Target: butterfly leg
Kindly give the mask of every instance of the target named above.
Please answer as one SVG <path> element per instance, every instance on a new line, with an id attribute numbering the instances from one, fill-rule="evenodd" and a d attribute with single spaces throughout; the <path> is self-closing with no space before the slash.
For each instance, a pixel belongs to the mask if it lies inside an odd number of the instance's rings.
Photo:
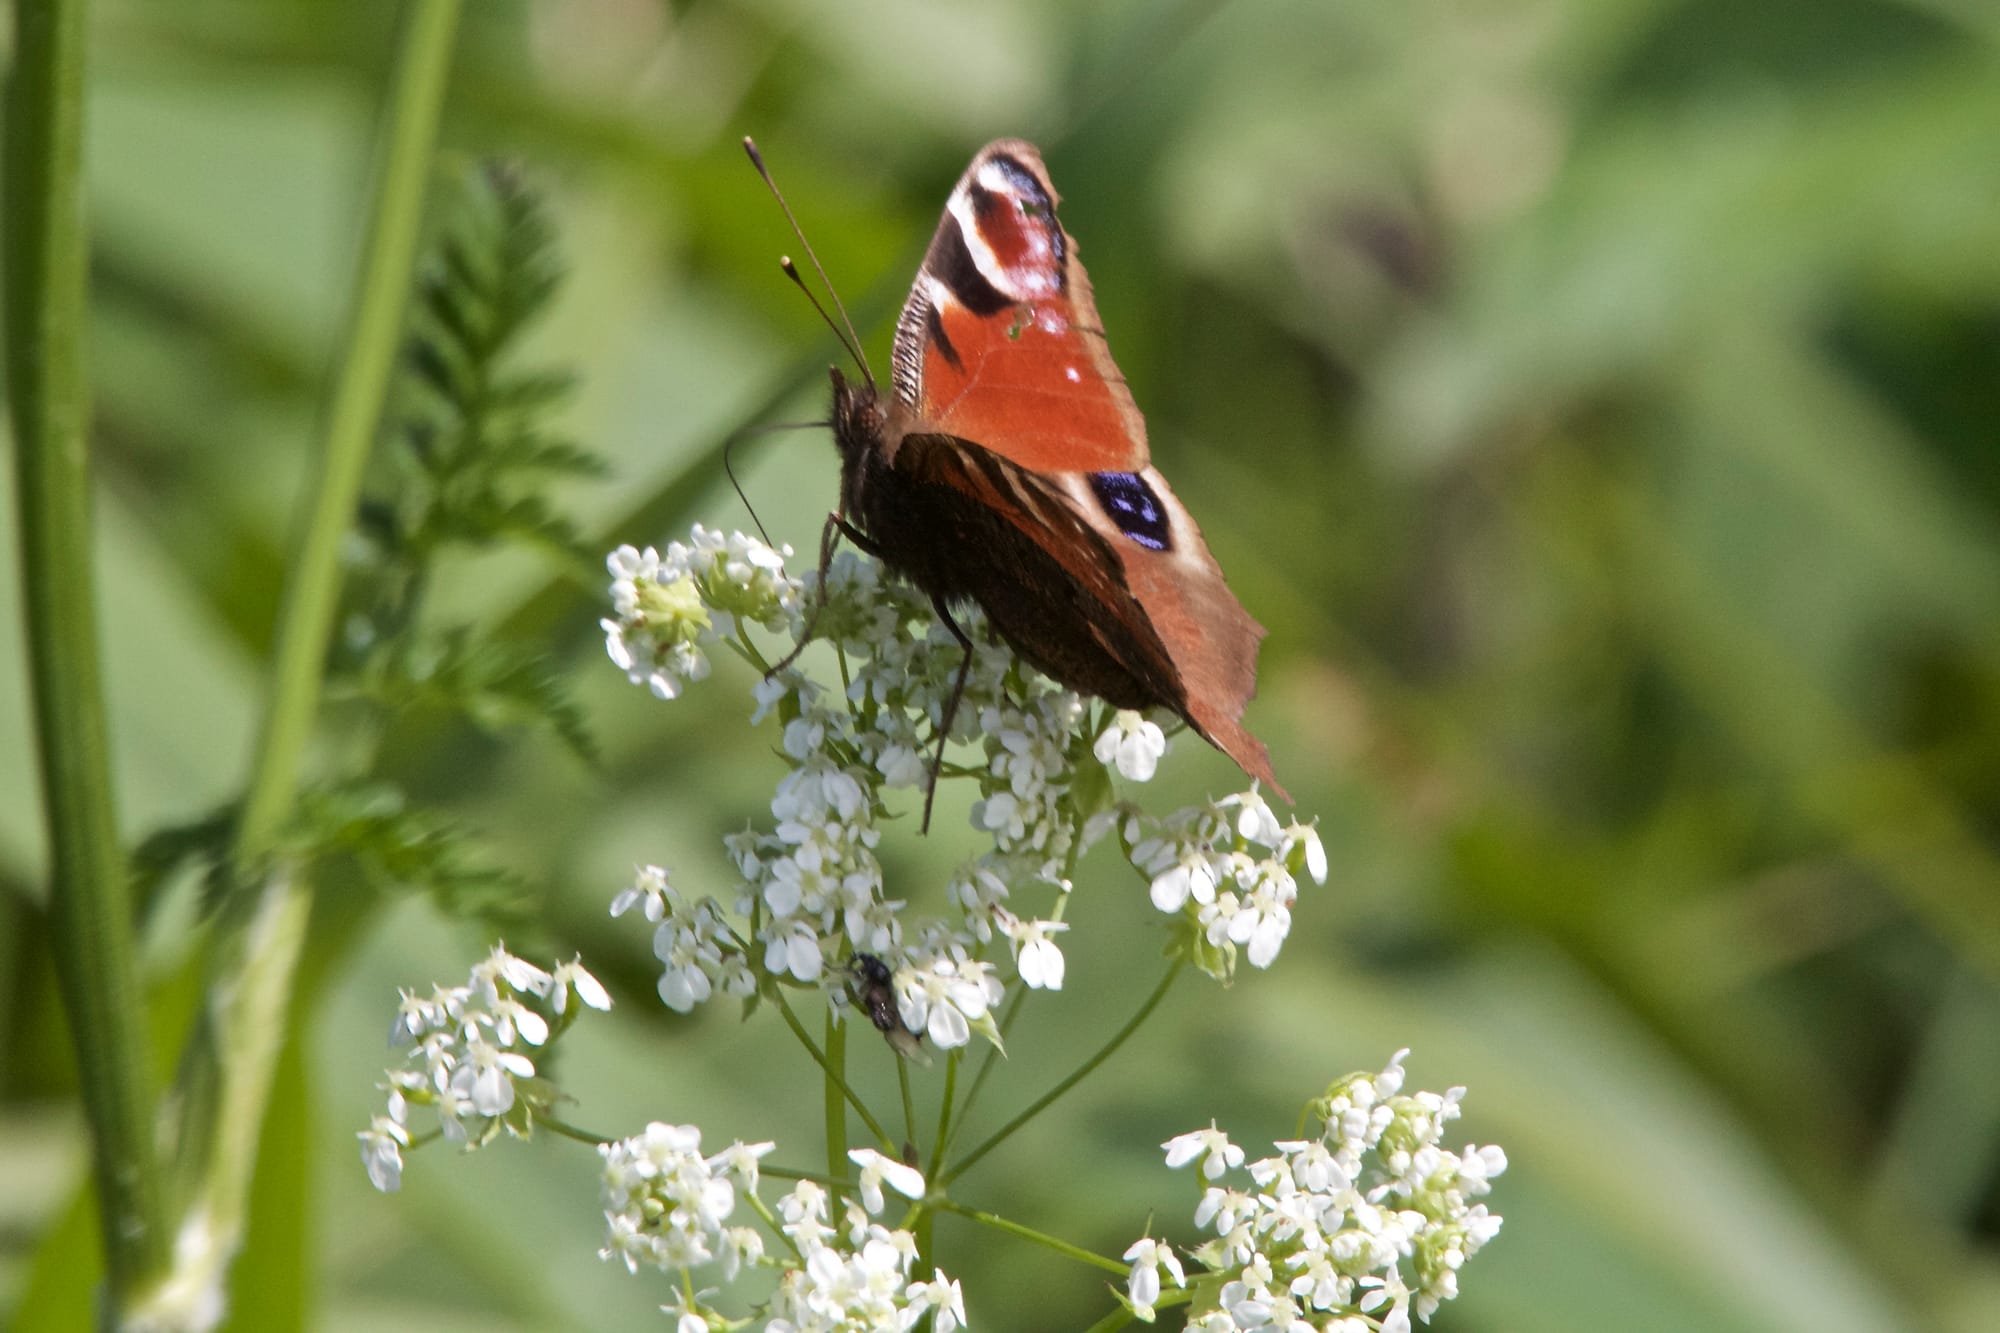
<path id="1" fill-rule="evenodd" d="M 794 648 L 764 673 L 766 679 L 788 668 L 800 655 L 811 641 L 825 603 L 825 584 L 831 561 L 840 536 L 844 535 L 858 547 L 869 554 L 879 556 L 879 549 L 847 521 L 843 513 L 836 511 L 829 514 L 823 526 L 817 570 L 817 596 Z"/>
<path id="2" fill-rule="evenodd" d="M 933 596 L 933 607 L 941 623 L 950 631 L 961 647 L 963 655 L 955 676 L 954 685 L 943 712 L 939 730 L 938 747 L 933 759 L 924 809 L 921 831 L 927 835 L 938 781 L 940 777 L 945 750 L 966 686 L 973 657 L 973 643 L 953 618 L 944 599 L 939 596 Z"/>
<path id="3" fill-rule="evenodd" d="M 848 541 L 866 554 L 878 559 L 883 559 L 882 549 L 875 541 L 849 523 L 842 512 L 829 515 L 829 523 L 837 526 L 839 531 Z"/>

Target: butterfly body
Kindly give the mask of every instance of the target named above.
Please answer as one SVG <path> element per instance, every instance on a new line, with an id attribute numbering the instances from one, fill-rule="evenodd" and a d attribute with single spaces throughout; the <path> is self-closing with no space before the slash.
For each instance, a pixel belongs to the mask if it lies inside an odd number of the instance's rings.
<path id="1" fill-rule="evenodd" d="M 1281 796 L 1264 747 L 1239 721 L 1254 688 L 1256 651 L 1265 630 L 1236 602 L 1187 510 L 1150 463 L 1144 424 L 1106 345 L 1087 277 L 1054 211 L 1057 199 L 1036 148 L 1020 140 L 1001 140 L 981 150 L 955 188 L 897 326 L 890 394 L 833 373 L 833 427 L 842 465 L 841 516 L 878 556 L 941 605 L 976 603 L 1015 652 L 1052 679 L 1123 708 L 1167 707 Z"/>

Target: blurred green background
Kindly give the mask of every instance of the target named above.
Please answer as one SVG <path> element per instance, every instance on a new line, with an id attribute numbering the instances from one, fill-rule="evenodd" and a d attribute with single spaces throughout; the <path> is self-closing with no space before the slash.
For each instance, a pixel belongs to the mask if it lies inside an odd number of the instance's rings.
<path id="1" fill-rule="evenodd" d="M 2000 1327 L 2000 27 L 1987 0 L 1243 0 L 1239 3 L 480 1 L 468 7 L 446 124 L 448 164 L 500 153 L 550 194 L 572 276 L 535 349 L 583 377 L 564 426 L 616 468 L 573 498 L 607 545 L 748 520 L 719 477 L 717 440 L 759 415 L 812 420 L 834 343 L 772 264 L 794 245 L 737 146 L 755 134 L 884 365 L 888 327 L 950 184 L 981 142 L 1014 133 L 1041 143 L 1161 464 L 1269 637 L 1251 722 L 1329 847 L 1333 881 L 1304 894 L 1280 965 L 1221 991 L 1185 983 L 1141 1040 L 954 1192 L 1112 1254 L 1148 1225 L 1185 1237 L 1194 1182 L 1163 1171 L 1155 1144 L 1214 1117 L 1254 1150 L 1330 1078 L 1411 1045 L 1414 1086 L 1472 1088 L 1459 1139 L 1502 1142 L 1514 1163 L 1493 1201 L 1508 1223 L 1436 1324 L 1454 1330 L 1988 1330 Z M 204 813 L 242 783 L 292 515 L 348 282 L 396 9 L 373 0 L 99 2 L 89 106 L 102 601 L 123 816 L 132 835 Z M 634 860 L 664 861 L 690 890 L 727 884 L 717 837 L 759 815 L 777 773 L 735 670 L 670 708 L 625 685 L 590 634 L 596 592 L 516 559 L 465 564 L 440 595 L 458 613 L 506 612 L 566 653 L 607 757 L 593 774 L 550 743 L 506 750 L 432 730 L 393 757 L 397 777 L 489 834 L 498 858 L 543 884 L 534 946 L 582 952 L 622 1001 L 565 1058 L 577 1121 L 605 1132 L 697 1118 L 712 1139 L 777 1137 L 791 1165 L 817 1161 L 817 1081 L 770 1017 L 671 1019 L 654 998 L 645 930 L 604 917 Z M 369 1191 L 351 1137 L 372 1111 L 396 986 L 460 978 L 486 940 L 413 901 L 382 909 L 333 897 L 269 1135 L 239 1328 L 657 1329 L 665 1286 L 598 1262 L 594 1158 L 572 1144 L 414 1157 L 399 1197 Z M 89 1307 L 75 1260 L 83 1142 L 41 929 L 42 864 L 11 540 L 0 561 L 0 1313 L 36 1283 Z M 1079 881 L 1068 989 L 1030 1005 L 985 1124 L 998 1124 L 1105 1035 L 1157 976 L 1159 927 L 1139 881 L 1100 856 Z M 946 1218 L 937 1235 L 977 1329 L 1083 1326 L 1109 1308 L 1101 1276 Z M 809 550 L 836 479 L 825 436 L 801 432 L 748 445 L 744 485 L 774 532 Z M 920 901 L 968 849 L 958 805 L 931 838 L 889 837 L 891 887 Z M 163 1014 L 185 1009 L 186 922 L 166 915 L 147 936 Z M 1149 805 L 1225 789 L 1227 762 L 1186 740 Z M 863 1082 L 893 1098 L 887 1053 L 864 1044 Z"/>

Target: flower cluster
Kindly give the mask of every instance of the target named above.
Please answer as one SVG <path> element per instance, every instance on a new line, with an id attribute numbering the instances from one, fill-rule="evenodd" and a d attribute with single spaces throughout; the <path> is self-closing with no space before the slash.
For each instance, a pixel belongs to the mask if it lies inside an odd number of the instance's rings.
<path id="1" fill-rule="evenodd" d="M 928 1314 L 935 1333 L 951 1333 L 966 1323 L 959 1285 L 937 1270 L 930 1281 L 911 1281 L 918 1250 L 914 1235 L 874 1220 L 885 1209 L 884 1185 L 909 1198 L 920 1198 L 926 1189 L 922 1173 L 868 1148 L 848 1154 L 861 1171 L 856 1196 L 846 1201 L 838 1225 L 833 1221 L 834 1196 L 816 1182 L 802 1181 L 770 1207 L 757 1197 L 760 1161 L 775 1145 L 736 1143 L 714 1156 L 701 1155 L 699 1128 L 652 1123 L 639 1135 L 600 1147 L 607 1238 L 602 1257 L 622 1260 L 633 1273 L 645 1266 L 679 1273 L 714 1263 L 728 1282 L 747 1267 L 777 1268 L 778 1281 L 763 1313 L 769 1333 L 832 1333 L 911 1329 Z M 676 1316 L 678 1333 L 698 1333 L 735 1326 L 683 1281 L 681 1297 L 668 1311 Z M 739 1204 L 746 1201 L 764 1227 L 731 1223 Z M 766 1232 L 781 1245 L 782 1254 L 767 1253 Z"/>
<path id="2" fill-rule="evenodd" d="M 1412 1314 L 1427 1321 L 1441 1302 L 1457 1295 L 1457 1271 L 1500 1229 L 1501 1219 L 1477 1201 L 1507 1166 L 1501 1148 L 1469 1146 L 1460 1154 L 1439 1147 L 1445 1125 L 1458 1117 L 1464 1088 L 1402 1095 L 1404 1050 L 1378 1074 L 1355 1074 L 1335 1084 L 1308 1109 L 1324 1128 L 1319 1138 L 1274 1144 L 1279 1154 L 1244 1166 L 1245 1152 L 1214 1127 L 1179 1136 L 1163 1145 L 1170 1168 L 1199 1162 L 1204 1189 L 1194 1222 L 1215 1234 L 1192 1253 L 1207 1273 L 1195 1282 L 1189 1328 L 1219 1333 L 1253 1329 L 1319 1330 L 1323 1333 L 1408 1333 Z M 1182 1288 L 1190 1282 L 1172 1248 L 1149 1237 L 1129 1248 L 1128 1300 L 1140 1317 L 1151 1320 L 1166 1277 Z M 1245 1185 L 1227 1179 L 1239 1170 L 1250 1177 Z"/>
<path id="3" fill-rule="evenodd" d="M 1180 915 L 1192 930 L 1185 954 L 1211 975 L 1229 976 L 1238 947 L 1258 969 L 1270 967 L 1288 934 L 1300 875 L 1323 885 L 1327 875 L 1326 854 L 1315 827 L 1295 821 L 1283 824 L 1255 788 L 1202 806 L 1186 808 L 1158 820 L 1127 812 L 1116 815 L 1130 861 L 1150 878 L 1152 903 L 1162 912 Z"/>
<path id="4" fill-rule="evenodd" d="M 950 620 L 874 561 L 844 552 L 806 579 L 786 573 L 787 550 L 697 526 L 686 544 L 614 551 L 606 649 L 622 671 L 666 700 L 707 676 L 716 649 L 735 653 L 756 669 L 749 720 L 774 725 L 784 766 L 766 822 L 724 839 L 736 881 L 719 897 L 683 892 L 661 866 L 641 866 L 610 911 L 650 923 L 663 1003 L 684 1014 L 719 996 L 784 998 L 782 987 L 822 989 L 837 1016 L 858 1009 L 904 1054 L 1001 1038 L 996 1012 L 1009 984 L 1054 991 L 1065 984 L 1064 912 L 1080 856 L 1112 835 L 1176 934 L 1171 953 L 1225 979 L 1240 956 L 1265 969 L 1283 948 L 1302 879 L 1325 883 L 1328 858 L 1314 825 L 1280 819 L 1257 787 L 1156 818 L 1114 798 L 1112 779 L 1150 781 L 1170 742 L 1158 719 L 1093 703 L 1031 671 L 998 642 L 974 607 Z M 1187 1306 L 1189 1329 L 1403 1333 L 1457 1293 L 1457 1271 L 1501 1226 L 1480 1201 L 1507 1163 L 1499 1148 L 1441 1148 L 1465 1090 L 1403 1095 L 1402 1051 L 1380 1072 L 1337 1081 L 1307 1109 L 1322 1131 L 1254 1162 L 1213 1125 L 1164 1144 L 1169 1168 L 1198 1165 L 1202 1190 L 1194 1225 L 1209 1235 L 1190 1252 L 1148 1236 L 1127 1249 L 1129 1310 L 1150 1322 L 1161 1306 Z M 859 1176 L 825 1185 L 805 1178 L 768 1202 L 759 1191 L 772 1143 L 738 1143 L 706 1156 L 696 1127 L 660 1123 L 600 1148 L 605 1258 L 674 1277 L 676 1333 L 758 1326 L 779 1333 L 962 1328 L 966 1317 L 958 1284 L 930 1266 L 917 1219 L 950 1204 L 919 1170 L 871 1148 L 847 1153 Z M 393 1037 L 407 1061 L 388 1075 L 389 1110 L 361 1135 L 364 1163 L 380 1189 L 397 1188 L 411 1105 L 435 1106 L 444 1137 L 475 1145 L 546 1122 L 555 1091 L 536 1075 L 537 1054 L 586 1006 L 609 1007 L 603 988 L 574 962 L 546 973 L 496 948 L 464 987 L 403 996 Z M 889 895 L 877 850 L 887 822 L 925 814 L 937 779 L 971 787 L 970 822 L 979 840 L 924 916 Z M 727 1284 L 751 1275 L 750 1309 L 723 1314 L 697 1274 Z M 899 1228 L 882 1220 L 890 1191 L 914 1202 Z M 938 1150 L 939 1181 L 952 1179 L 947 1140 Z"/>
<path id="5" fill-rule="evenodd" d="M 533 1113 L 550 1094 L 536 1080 L 536 1066 L 528 1050 L 544 1048 L 575 1019 L 572 998 L 593 1009 L 608 1010 L 611 1001 L 603 986 L 575 960 L 546 971 L 497 947 L 473 968 L 465 986 L 433 987 L 429 995 L 403 991 L 389 1042 L 404 1051 L 404 1065 L 386 1072 L 387 1109 L 359 1134 L 363 1161 L 373 1184 L 385 1192 L 399 1189 L 403 1149 L 410 1144 L 409 1115 L 411 1106 L 434 1107 L 443 1137 L 460 1144 L 479 1147 L 503 1131 L 520 1138 L 532 1132 Z"/>
<path id="6" fill-rule="evenodd" d="M 736 532 L 724 535 L 696 526 L 689 542 L 658 552 L 622 547 L 608 559 L 616 618 L 603 621 L 613 662 L 665 699 L 708 672 L 708 652 L 724 644 L 765 673 L 754 686 L 753 723 L 775 717 L 787 770 L 771 802 L 772 825 L 727 839 L 742 884 L 728 902 L 679 894 L 659 867 L 645 866 L 612 905 L 614 916 L 642 903 L 655 931 L 662 999 L 683 1013 L 716 995 L 748 995 L 761 979 L 826 988 L 835 1006 L 847 1006 L 847 961 L 861 954 L 884 961 L 904 1027 L 951 1048 L 979 1033 L 997 1039 L 991 1013 L 1004 991 L 998 948 L 1010 952 L 1015 976 L 1028 988 L 1060 989 L 1066 973 L 1060 908 L 1078 855 L 1101 833 L 1118 827 L 1128 858 L 1152 882 L 1155 905 L 1191 924 L 1186 953 L 1212 974 L 1226 975 L 1240 946 L 1259 968 L 1272 962 L 1287 932 L 1300 873 L 1325 880 L 1325 856 L 1311 826 L 1281 825 L 1254 789 L 1156 822 L 1129 810 L 1103 812 L 1110 770 L 1139 783 L 1150 779 L 1169 742 L 1155 720 L 1094 705 L 1032 672 L 988 632 L 976 607 L 955 617 L 974 646 L 970 655 L 920 592 L 885 576 L 878 562 L 843 551 L 829 563 L 825 579 L 788 577 L 781 551 Z M 942 917 L 912 918 L 886 892 L 876 850 L 896 789 L 927 790 L 936 764 L 939 778 L 977 784 L 970 821 L 990 842 L 951 878 Z M 791 663 L 809 640 L 830 644 L 838 658 L 840 686 L 822 685 Z M 776 670 L 745 629 L 754 624 L 789 636 Z M 1049 915 L 1019 910 L 1016 896 L 1037 887 L 1057 905 Z"/>
<path id="7" fill-rule="evenodd" d="M 607 559 L 615 617 L 601 620 L 610 656 L 635 684 L 647 684 L 662 700 L 677 697 L 684 682 L 703 680 L 710 670 L 705 648 L 719 638 L 734 634 L 738 617 L 776 629 L 797 606 L 797 584 L 783 576 L 783 563 L 790 549 L 775 550 L 738 532 L 725 535 L 696 524 L 687 543 L 671 542 L 664 556 L 653 548 L 618 547 Z"/>

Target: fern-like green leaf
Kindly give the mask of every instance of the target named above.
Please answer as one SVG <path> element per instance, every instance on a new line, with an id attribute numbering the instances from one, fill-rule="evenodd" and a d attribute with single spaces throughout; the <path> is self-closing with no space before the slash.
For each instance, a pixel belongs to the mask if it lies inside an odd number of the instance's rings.
<path id="1" fill-rule="evenodd" d="M 524 881 L 512 872 L 478 862 L 469 852 L 470 834 L 455 822 L 409 804 L 401 792 L 389 784 L 363 781 L 328 785 L 308 790 L 300 798 L 287 840 L 292 856 L 319 863 L 338 856 L 350 860 L 367 881 L 383 892 L 426 892 L 447 915 L 517 919 L 528 892 Z"/>

